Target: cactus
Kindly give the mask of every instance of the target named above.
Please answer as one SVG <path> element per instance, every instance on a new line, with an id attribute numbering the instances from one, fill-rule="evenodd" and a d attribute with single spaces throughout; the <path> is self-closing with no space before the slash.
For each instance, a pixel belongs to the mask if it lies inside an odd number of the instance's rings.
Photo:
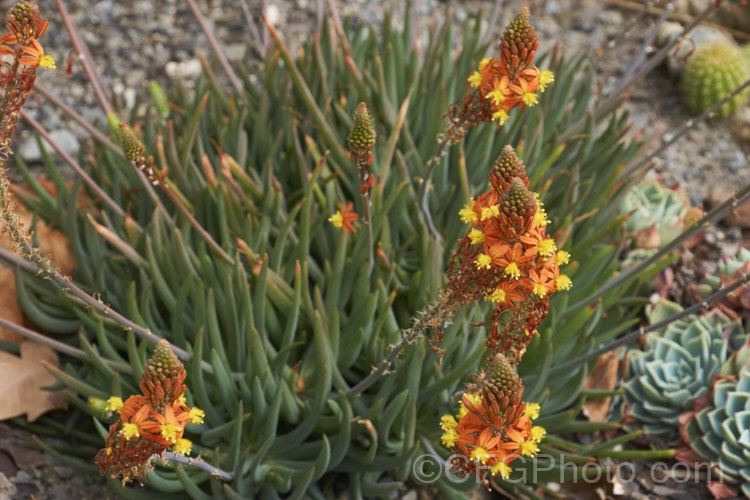
<path id="1" fill-rule="evenodd" d="M 729 355 L 729 346 L 744 338 L 742 327 L 738 322 L 731 322 L 717 310 L 700 317 L 691 316 L 671 323 L 662 334 L 651 334 L 647 336 L 644 351 L 630 349 L 625 387 L 627 400 L 630 405 L 630 414 L 637 422 L 636 426 L 651 434 L 662 435 L 673 443 L 677 440 L 679 416 L 693 409 L 695 401 L 706 394 L 714 376 L 719 374 Z M 652 322 L 665 314 L 664 308 L 672 313 L 682 310 L 677 304 L 662 301 L 652 316 Z M 731 331 L 735 342 L 727 342 L 724 334 Z"/>
<path id="2" fill-rule="evenodd" d="M 750 499 L 750 366 L 746 359 L 744 366 L 740 366 L 737 375 L 720 379 L 712 388 L 711 404 L 698 412 L 686 427 L 692 449 L 700 456 L 712 462 L 713 472 L 719 473 L 718 479 L 714 476 L 712 480 L 724 483 L 736 493 L 740 493 Z"/>
<path id="3" fill-rule="evenodd" d="M 736 45 L 732 43 L 718 43 L 699 48 L 687 61 L 683 75 L 682 86 L 685 101 L 693 114 L 700 114 L 707 110 L 741 85 L 750 77 L 750 64 Z M 749 91 L 745 90 L 721 106 L 716 112 L 717 117 L 726 117 L 732 114 L 748 100 Z"/>
<path id="4" fill-rule="evenodd" d="M 184 429 L 194 451 L 227 474 L 213 475 L 190 461 L 144 471 L 144 481 L 154 490 L 235 498 L 322 497 L 331 484 L 341 485 L 351 497 L 385 496 L 416 476 L 415 459 L 425 453 L 444 461 L 450 453 L 440 448 L 439 416 L 451 408 L 467 374 L 480 369 L 487 350 L 488 316 L 499 334 L 516 313 L 495 304 L 456 311 L 452 319 L 437 305 L 456 240 L 473 237 L 455 214 L 486 189 L 487 174 L 496 157 L 493 179 L 512 173 L 508 192 L 501 191 L 505 220 L 545 226 L 564 237 L 555 244 L 542 237 L 534 244 L 547 273 L 520 277 L 539 299 L 522 314 L 535 329 L 513 340 L 525 400 L 543 403 L 540 415 L 534 405 L 526 417 L 553 434 L 610 428 L 579 419 L 591 352 L 637 322 L 638 308 L 625 308 L 619 302 L 659 270 L 653 266 L 630 278 L 617 277 L 623 219 L 613 216 L 626 189 L 617 169 L 637 156 L 642 144 L 625 138 L 630 125 L 625 114 L 591 115 L 586 133 L 571 133 L 597 99 L 593 69 L 582 54 L 565 60 L 557 52 L 546 55 L 547 71 L 527 67 L 515 75 L 524 84 L 500 97 L 495 87 L 469 90 L 465 80 L 487 51 L 479 41 L 481 21 L 467 22 L 456 50 L 450 19 L 422 51 L 409 49 L 410 27 L 399 29 L 386 22 L 382 38 L 373 31 L 340 44 L 338 30 L 325 28 L 293 57 L 270 25 L 275 46 L 265 55 L 258 78 L 246 77 L 239 89 L 224 90 L 209 67 L 196 84 L 194 95 L 166 93 L 174 105 L 165 107 L 161 93 L 137 127 L 112 127 L 111 136 L 124 142 L 126 158 L 98 141 L 85 167 L 92 180 L 67 186 L 49 157 L 44 164 L 57 184 L 58 198 L 49 197 L 19 159 L 17 164 L 35 194 L 22 199 L 44 219 L 58 221 L 81 265 L 72 280 L 42 280 L 1 251 L 0 257 L 19 271 L 19 280 L 33 285 L 19 298 L 30 319 L 64 337 L 65 353 L 76 353 L 64 369 L 51 369 L 78 410 L 65 425 L 95 439 L 118 420 L 113 414 L 103 418 L 100 400 L 135 394 L 143 374 L 152 370 L 147 354 L 157 339 L 167 339 L 186 369 L 184 405 L 205 410 L 204 423 Z M 517 477 L 532 467 L 537 443 L 552 458 L 538 482 L 576 475 L 563 458 L 569 447 L 542 444 L 538 428 L 512 466 Z M 501 46 L 501 56 L 520 68 L 534 59 L 535 46 L 525 13 L 511 31 L 522 38 Z M 440 348 L 401 334 L 418 329 L 441 331 Z M 454 483 L 442 475 L 435 486 L 454 497 L 479 482 Z M 374 132 L 351 138 L 353 113 L 360 102 L 368 102 L 358 119 Z M 616 443 L 604 443 L 591 452 L 575 447 L 584 463 L 607 454 Z M 61 429 L 58 421 L 43 416 L 35 429 Z M 102 294 L 90 299 L 70 293 L 74 286 Z M 89 215 L 78 209 L 78 193 L 87 191 Z M 517 159 L 505 149 L 524 140 Z M 435 138 L 441 135 L 454 146 L 444 151 Z M 95 430 L 80 418 L 81 411 L 93 416 Z M 427 226 L 425 213 L 431 214 L 439 239 Z M 516 275 L 507 264 L 509 293 Z M 546 297 L 554 280 L 554 288 L 571 290 Z M 427 159 L 433 176 L 424 182 Z M 522 231 L 510 236 L 532 238 Z M 553 275 L 565 264 L 565 275 Z"/>

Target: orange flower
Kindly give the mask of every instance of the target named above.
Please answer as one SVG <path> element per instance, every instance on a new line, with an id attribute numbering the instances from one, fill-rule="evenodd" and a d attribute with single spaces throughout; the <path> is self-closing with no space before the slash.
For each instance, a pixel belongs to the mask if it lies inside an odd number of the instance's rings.
<path id="1" fill-rule="evenodd" d="M 353 205 L 352 201 L 340 206 L 340 210 L 328 219 L 336 228 L 341 228 L 345 235 L 349 232 L 355 233 L 355 228 L 350 224 L 358 219 L 358 215 L 353 210 Z"/>
<path id="2" fill-rule="evenodd" d="M 148 406 L 139 407 L 134 414 L 127 417 L 123 415 L 122 417 L 122 428 L 119 433 L 124 436 L 126 440 L 140 437 L 149 416 L 150 410 Z"/>
<path id="3" fill-rule="evenodd" d="M 550 272 L 543 268 L 539 274 L 534 269 L 530 269 L 529 274 L 529 279 L 524 279 L 522 283 L 526 287 L 530 289 L 531 293 L 543 299 L 548 293 L 553 293 L 555 290 L 555 283 L 550 280 Z"/>
<path id="4" fill-rule="evenodd" d="M 165 410 L 164 414 L 153 414 L 154 420 L 149 420 L 143 427 L 153 440 L 164 445 L 171 445 L 175 443 L 177 439 L 182 437 L 188 417 L 188 412 L 180 411 L 176 415 L 173 406 L 168 406 Z"/>
<path id="5" fill-rule="evenodd" d="M 44 49 L 40 43 L 36 40 L 32 40 L 32 45 L 24 47 L 23 51 L 25 55 L 20 58 L 19 61 L 22 65 L 29 66 L 33 69 L 40 66 L 43 68 L 54 69 L 56 68 L 54 59 L 52 56 L 44 54 Z"/>

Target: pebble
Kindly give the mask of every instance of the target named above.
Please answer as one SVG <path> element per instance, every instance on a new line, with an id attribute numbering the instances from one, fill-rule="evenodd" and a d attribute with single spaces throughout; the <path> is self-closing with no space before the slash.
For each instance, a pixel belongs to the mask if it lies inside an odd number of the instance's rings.
<path id="1" fill-rule="evenodd" d="M 16 486 L 12 483 L 9 480 L 3 473 L 0 473 L 0 500 L 8 500 L 12 499 L 17 491 Z"/>
<path id="2" fill-rule="evenodd" d="M 50 132 L 51 139 L 60 146 L 62 150 L 72 156 L 75 156 L 79 148 L 78 140 L 72 132 L 66 129 L 58 129 Z M 18 150 L 18 154 L 27 162 L 39 162 L 42 158 L 41 152 L 35 136 L 32 135 L 23 141 Z M 43 143 L 46 151 L 51 154 L 56 154 L 50 143 L 43 139 Z"/>
<path id="3" fill-rule="evenodd" d="M 168 77 L 174 80 L 194 80 L 200 75 L 202 68 L 199 59 L 189 59 L 191 60 L 181 62 L 171 61 L 166 64 L 165 71 Z"/>

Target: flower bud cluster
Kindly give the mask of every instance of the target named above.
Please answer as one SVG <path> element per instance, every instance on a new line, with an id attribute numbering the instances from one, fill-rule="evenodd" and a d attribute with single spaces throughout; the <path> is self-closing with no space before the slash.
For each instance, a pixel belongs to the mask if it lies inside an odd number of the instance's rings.
<path id="1" fill-rule="evenodd" d="M 204 412 L 197 407 L 189 408 L 184 398 L 186 373 L 182 364 L 172 351 L 167 341 L 161 340 L 145 366 L 140 386 L 143 396 L 130 396 L 124 403 L 120 397 L 109 398 L 106 412 L 119 413 L 120 419 L 112 425 L 106 438 L 106 447 L 97 453 L 96 462 L 100 473 L 110 478 L 121 477 L 124 484 L 135 479 L 140 481 L 151 468 L 150 461 L 154 456 L 159 456 L 170 447 L 175 454 L 189 455 L 193 442 L 182 437 L 187 423 L 198 424 L 203 423 Z"/>
<path id="2" fill-rule="evenodd" d="M 532 107 L 538 104 L 538 93 L 543 93 L 548 85 L 554 81 L 554 74 L 550 71 L 541 71 L 534 64 L 534 57 L 539 44 L 534 28 L 529 24 L 529 11 L 525 7 L 506 28 L 499 46 L 499 57 L 484 58 L 479 62 L 478 69 L 468 77 L 468 82 L 473 90 L 465 99 L 462 105 L 454 104 L 448 114 L 452 124 L 445 134 L 450 143 L 454 143 L 461 139 L 470 128 L 480 123 L 495 121 L 502 126 L 509 118 L 509 112 L 514 108 Z"/>
<path id="3" fill-rule="evenodd" d="M 442 443 L 453 452 L 453 470 L 460 475 L 476 474 L 478 465 L 489 469 L 491 475 L 507 478 L 512 471 L 511 463 L 520 456 L 532 457 L 539 452 L 538 444 L 546 434 L 544 427 L 532 425 L 532 421 L 539 416 L 539 405 L 535 403 L 525 403 L 521 401 L 524 388 L 520 379 L 514 368 L 502 354 L 496 354 L 487 367 L 477 378 L 477 382 L 463 394 L 459 404 L 459 411 L 454 415 L 442 415 L 440 426 L 443 430 Z"/>
<path id="4" fill-rule="evenodd" d="M 568 290 L 572 285 L 571 279 L 560 273 L 560 265 L 569 262 L 569 253 L 558 250 L 555 241 L 546 233 L 547 217 L 536 195 L 528 189 L 529 183 L 524 165 L 510 146 L 506 146 L 495 162 L 489 176 L 492 188 L 464 207 L 459 213 L 461 220 L 470 226 L 450 264 L 445 294 L 469 306 L 481 298 L 495 305 L 490 317 L 491 329 L 486 342 L 493 354 L 502 353 L 513 365 L 519 361 L 536 330 L 548 313 L 549 297 L 558 290 Z"/>

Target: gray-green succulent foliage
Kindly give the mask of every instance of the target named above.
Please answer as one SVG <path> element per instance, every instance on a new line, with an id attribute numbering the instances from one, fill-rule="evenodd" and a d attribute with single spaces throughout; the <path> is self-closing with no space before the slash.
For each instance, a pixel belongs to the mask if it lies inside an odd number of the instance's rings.
<path id="1" fill-rule="evenodd" d="M 627 141 L 628 115 L 612 112 L 599 119 L 588 113 L 596 104 L 596 75 L 583 54 L 567 59 L 553 51 L 536 63 L 555 72 L 556 80 L 537 105 L 514 114 L 502 128 L 478 127 L 442 157 L 433 172 L 427 204 L 442 239 L 429 236 L 418 198 L 427 160 L 435 155 L 445 111 L 464 94 L 466 79 L 489 47 L 480 41 L 481 20 L 467 21 L 459 34 L 450 20 L 432 33 L 421 54 L 410 45 L 412 25 L 397 28 L 386 18 L 381 34 L 360 24 L 345 43 L 327 26 L 304 46 L 296 61 L 279 42 L 271 48 L 252 77 L 246 60 L 241 94 L 223 89 L 214 71 L 207 67 L 192 93 L 178 90 L 167 108 L 160 91 L 153 112 L 139 118 L 143 141 L 158 170 L 166 167 L 171 188 L 194 218 L 232 258 L 222 259 L 166 196 L 153 192 L 125 159 L 97 143 L 85 168 L 119 209 L 101 203 L 81 181 L 66 186 L 55 163 L 45 155 L 45 165 L 58 190 L 51 197 L 17 159 L 34 194 L 22 196 L 25 203 L 65 232 L 78 262 L 75 282 L 143 327 L 193 355 L 187 366 L 187 401 L 205 410 L 205 423 L 186 432 L 209 463 L 234 474 L 229 483 L 193 467 L 168 465 L 148 473 L 147 484 L 167 497 L 272 498 L 324 498 L 346 490 L 349 498 L 387 496 L 408 480 L 421 484 L 413 465 L 425 453 L 444 459 L 438 422 L 466 375 L 478 368 L 486 349 L 483 328 L 469 325 L 485 318 L 480 308 L 460 313 L 445 331 L 443 363 L 425 342 L 411 346 L 391 365 L 391 373 L 357 396 L 349 392 L 384 358 L 414 314 L 439 291 L 447 263 L 465 229 L 456 213 L 472 196 L 485 190 L 488 168 L 504 146 L 524 143 L 520 152 L 533 187 L 542 194 L 552 230 L 565 236 L 560 245 L 573 256 L 566 272 L 575 283 L 570 293 L 554 295 L 549 316 L 518 367 L 526 388 L 524 399 L 541 403 L 543 415 L 536 421 L 551 433 L 613 429 L 613 424 L 590 423 L 580 416 L 586 397 L 602 397 L 581 388 L 596 359 L 586 356 L 638 322 L 633 292 L 663 267 L 660 263 L 626 279 L 616 277 L 624 233 L 618 205 L 637 178 L 623 178 L 619 167 L 635 158 L 642 143 Z M 81 306 L 53 283 L 19 272 L 19 298 L 31 321 L 84 350 L 86 359 L 65 358 L 64 369 L 55 373 L 76 410 L 64 424 L 43 416 L 34 427 L 37 432 L 72 433 L 89 445 L 81 451 L 95 455 L 108 420 L 87 400 L 134 394 L 152 345 L 107 316 Z M 363 100 L 371 111 L 378 139 L 373 152 L 372 229 L 379 257 L 370 269 L 364 228 L 348 236 L 327 221 L 340 204 L 351 200 L 362 215 L 359 179 L 344 151 L 354 106 Z M 583 464 L 610 454 L 617 440 L 588 448 L 559 439 L 540 448 L 553 459 L 536 478 L 540 482 L 574 475 L 568 460 Z M 443 473 L 435 484 L 447 497 L 458 498 L 477 481 L 451 482 Z M 78 208 L 80 191 L 86 190 L 91 219 Z M 517 459 L 516 474 L 532 466 L 531 460 Z M 534 497 L 522 483 L 507 486 Z M 140 495 L 115 485 L 122 495 Z M 602 289 L 612 279 L 619 285 Z"/>
<path id="2" fill-rule="evenodd" d="M 637 420 L 637 427 L 651 434 L 661 434 L 673 443 L 677 440 L 679 419 L 682 414 L 693 410 L 695 401 L 706 394 L 715 375 L 719 374 L 730 353 L 730 345 L 742 343 L 744 336 L 740 322 L 731 322 L 720 312 L 714 311 L 701 317 L 690 316 L 669 324 L 663 332 L 649 334 L 646 338 L 646 347 L 642 350 L 629 350 L 628 355 L 628 366 L 625 387 L 626 398 L 630 406 L 629 415 Z M 661 304 L 660 308 L 677 312 L 682 309 L 675 304 Z M 735 342 L 727 341 L 730 334 Z"/>
<path id="3" fill-rule="evenodd" d="M 620 205 L 620 212 L 628 217 L 625 227 L 629 234 L 631 247 L 622 263 L 622 267 L 626 268 L 653 255 L 658 247 L 665 243 L 670 241 L 680 234 L 686 225 L 685 221 L 689 207 L 689 200 L 684 192 L 667 188 L 658 180 L 648 180 L 635 185 L 630 189 Z"/>
<path id="4" fill-rule="evenodd" d="M 718 381 L 713 387 L 711 405 L 701 410 L 688 425 L 687 430 L 693 450 L 701 456 L 711 461 L 714 470 L 711 470 L 719 475 L 711 480 L 724 482 L 740 491 L 746 497 L 750 498 L 750 365 L 746 361 L 736 377 L 731 377 Z"/>

